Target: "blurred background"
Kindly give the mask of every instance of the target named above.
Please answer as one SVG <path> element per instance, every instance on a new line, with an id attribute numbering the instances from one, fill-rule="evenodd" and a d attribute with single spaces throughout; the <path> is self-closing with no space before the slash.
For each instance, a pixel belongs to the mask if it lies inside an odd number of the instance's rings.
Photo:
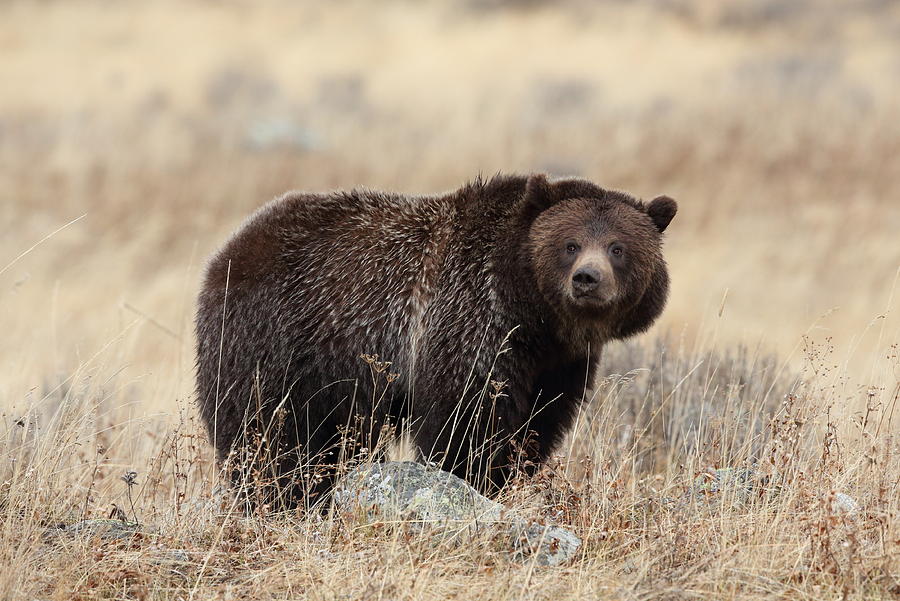
<path id="1" fill-rule="evenodd" d="M 900 5 L 886 0 L 834 2 L 794 0 L 501 1 L 420 2 L 168 1 L 150 2 L 8 2 L 0 7 L 0 380 L 0 409 L 9 415 L 66 379 L 92 380 L 124 392 L 141 414 L 191 407 L 194 299 L 205 259 L 254 208 L 289 189 L 323 190 L 359 186 L 425 194 L 455 188 L 480 173 L 546 171 L 555 175 L 578 175 L 645 198 L 668 193 L 680 202 L 665 248 L 673 281 L 670 305 L 655 330 L 690 348 L 742 344 L 777 353 L 787 365 L 801 365 L 814 347 L 837 377 L 868 385 L 880 379 L 900 337 L 900 110 Z"/>

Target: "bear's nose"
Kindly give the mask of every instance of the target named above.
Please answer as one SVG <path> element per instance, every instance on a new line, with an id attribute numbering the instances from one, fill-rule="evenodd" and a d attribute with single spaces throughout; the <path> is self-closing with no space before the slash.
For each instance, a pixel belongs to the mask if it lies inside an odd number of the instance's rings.
<path id="1" fill-rule="evenodd" d="M 598 270 L 594 268 L 586 266 L 578 269 L 573 276 L 572 281 L 574 290 L 580 293 L 587 293 L 596 289 L 603 279 L 602 273 Z"/>

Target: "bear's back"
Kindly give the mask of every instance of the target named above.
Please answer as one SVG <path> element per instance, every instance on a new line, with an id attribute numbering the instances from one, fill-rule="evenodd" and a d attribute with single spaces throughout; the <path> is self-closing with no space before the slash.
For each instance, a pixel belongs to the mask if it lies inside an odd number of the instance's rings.
<path id="1" fill-rule="evenodd" d="M 228 319 L 243 322 L 240 329 L 266 335 L 264 340 L 249 340 L 259 346 L 271 346 L 273 336 L 294 353 L 306 349 L 339 364 L 356 361 L 361 353 L 375 354 L 403 363 L 412 351 L 407 333 L 417 330 L 432 295 L 453 236 L 457 200 L 452 196 L 412 197 L 359 190 L 332 194 L 290 193 L 266 205 L 248 219 L 210 262 L 201 296 L 201 316 L 219 314 L 207 324 L 212 330 L 221 319 L 222 306 L 229 305 Z"/>

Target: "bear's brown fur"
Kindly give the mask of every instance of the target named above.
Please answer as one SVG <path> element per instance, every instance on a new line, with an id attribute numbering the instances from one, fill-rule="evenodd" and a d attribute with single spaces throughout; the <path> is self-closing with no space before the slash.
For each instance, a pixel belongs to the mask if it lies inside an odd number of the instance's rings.
<path id="1" fill-rule="evenodd" d="M 647 204 L 580 179 L 550 180 L 539 174 L 530 176 L 498 176 L 443 195 L 411 197 L 361 190 L 324 194 L 290 193 L 262 207 L 210 260 L 201 292 L 196 322 L 199 406 L 220 462 L 230 458 L 234 482 L 264 502 L 278 498 L 290 505 L 328 491 L 342 441 L 373 447 L 384 424 L 402 424 L 425 457 L 491 490 L 505 483 L 513 450 L 527 450 L 533 465 L 544 461 L 572 423 L 605 343 L 646 330 L 661 312 L 668 292 L 668 272 L 661 253 L 661 234 L 676 213 L 675 201 L 661 196 Z M 361 354 L 377 355 L 386 366 Z"/>

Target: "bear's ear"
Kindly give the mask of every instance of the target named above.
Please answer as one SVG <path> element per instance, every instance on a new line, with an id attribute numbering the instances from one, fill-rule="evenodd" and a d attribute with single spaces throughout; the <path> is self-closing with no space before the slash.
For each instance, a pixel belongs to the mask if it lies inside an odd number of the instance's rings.
<path id="1" fill-rule="evenodd" d="M 677 210 L 677 203 L 669 197 L 665 196 L 660 196 L 653 199 L 647 206 L 646 210 L 648 214 L 660 233 L 664 232 L 667 227 L 675 215 Z"/>
<path id="2" fill-rule="evenodd" d="M 524 196 L 525 203 L 539 212 L 548 208 L 554 203 L 554 195 L 552 186 L 544 174 L 531 174 L 527 181 Z"/>

